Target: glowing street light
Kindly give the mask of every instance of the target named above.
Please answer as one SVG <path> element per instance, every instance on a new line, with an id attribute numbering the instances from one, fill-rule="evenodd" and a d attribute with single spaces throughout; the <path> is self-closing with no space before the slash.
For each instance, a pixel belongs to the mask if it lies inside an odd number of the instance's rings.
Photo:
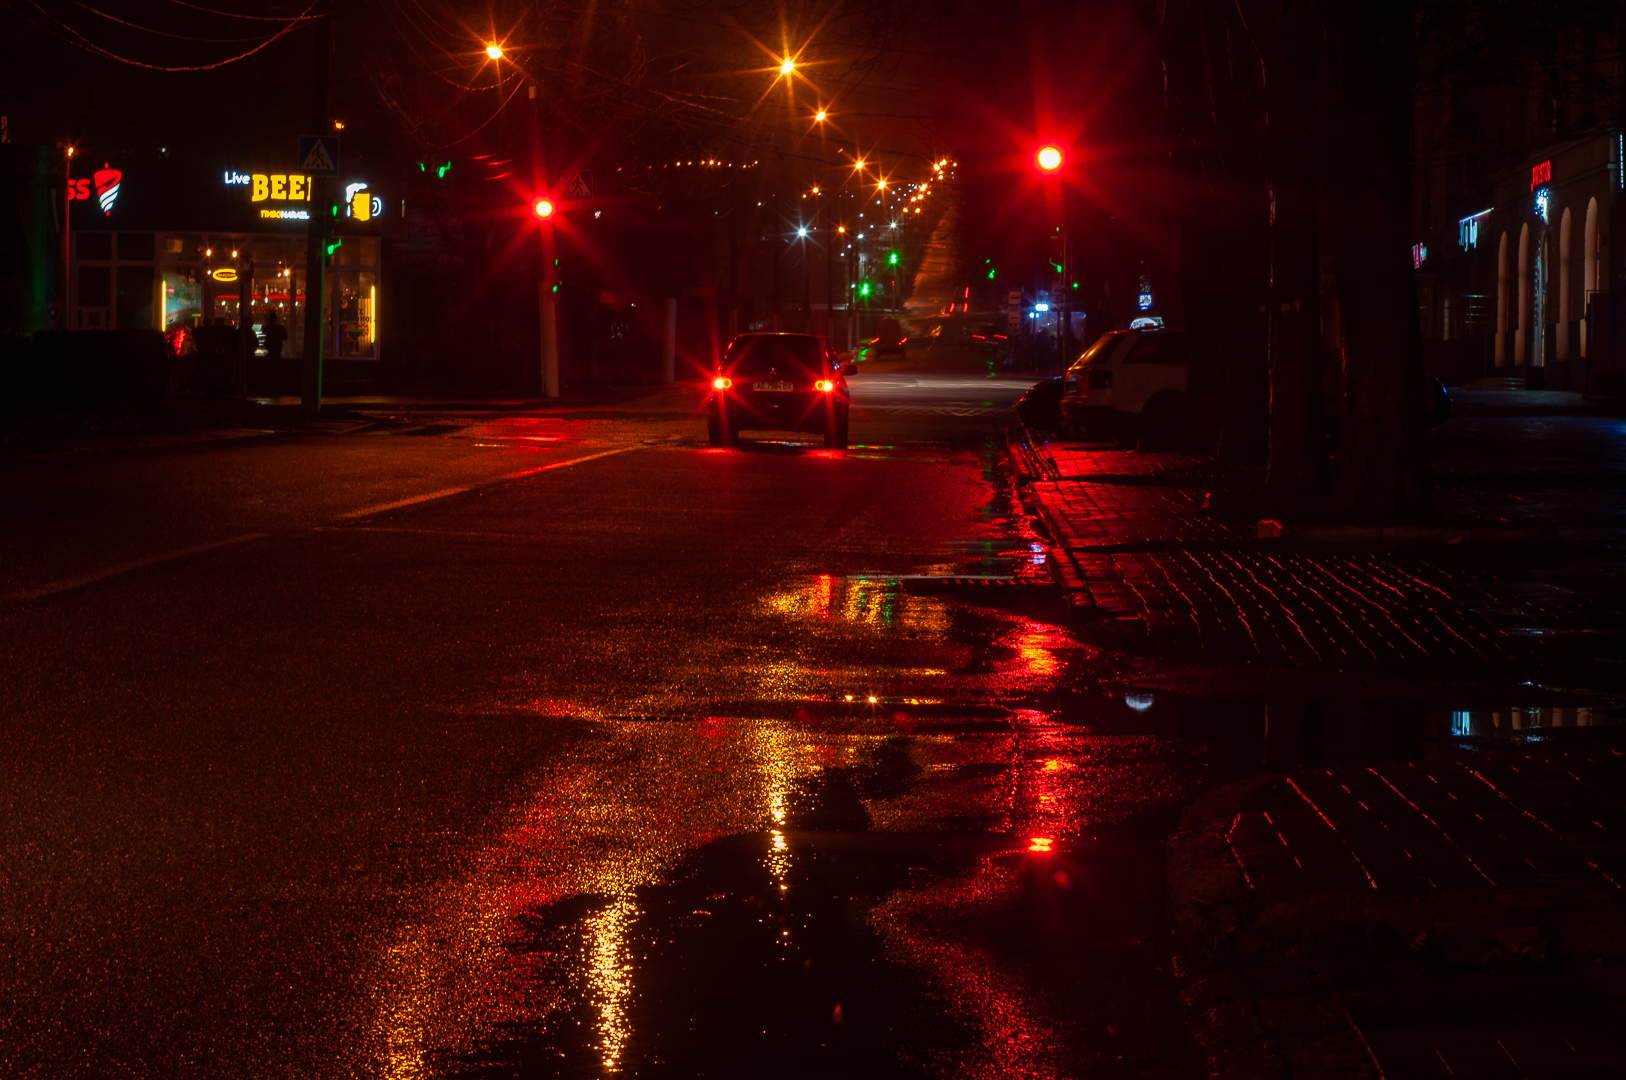
<path id="1" fill-rule="evenodd" d="M 796 66 L 792 58 L 785 58 L 779 66 L 779 71 L 782 76 L 789 76 L 794 72 Z"/>
<path id="2" fill-rule="evenodd" d="M 504 52 L 500 45 L 494 43 L 487 46 L 485 51 L 487 56 L 494 61 L 503 58 Z"/>
<path id="3" fill-rule="evenodd" d="M 814 118 L 816 122 L 824 122 L 827 118 L 828 115 L 826 110 L 821 109 L 816 112 Z"/>
<path id="4" fill-rule="evenodd" d="M 535 214 L 539 217 L 544 218 L 550 217 L 554 211 L 554 205 L 547 199 L 542 199 L 535 203 L 534 210 Z"/>
<path id="5" fill-rule="evenodd" d="M 1038 152 L 1036 159 L 1040 168 L 1047 172 L 1052 172 L 1058 169 L 1063 161 L 1063 155 L 1059 148 L 1047 145 Z"/>
<path id="6" fill-rule="evenodd" d="M 808 234 L 807 227 L 803 226 L 797 228 L 797 236 L 800 238 L 805 238 Z"/>

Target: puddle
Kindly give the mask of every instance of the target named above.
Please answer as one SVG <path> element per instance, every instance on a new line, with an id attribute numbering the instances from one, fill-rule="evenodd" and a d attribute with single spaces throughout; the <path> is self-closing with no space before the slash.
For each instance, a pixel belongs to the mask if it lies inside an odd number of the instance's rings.
<path id="1" fill-rule="evenodd" d="M 1577 707 L 1521 707 L 1485 710 L 1433 710 L 1427 714 L 1427 732 L 1432 738 L 1484 738 L 1513 740 L 1560 736 L 1565 732 L 1622 727 L 1623 716 L 1615 710 L 1581 706 Z"/>
<path id="2" fill-rule="evenodd" d="M 905 739 L 874 743 L 855 766 L 831 767 L 795 785 L 777 828 L 715 840 L 687 856 L 661 881 L 619 894 L 575 897 L 529 910 L 504 946 L 560 1006 L 531 1024 L 498 1029 L 484 1047 L 443 1059 L 449 1076 L 738 1075 L 904 1077 L 1073 1076 L 1128 1057 L 1148 1075 L 1178 1070 L 1179 1040 L 1161 969 L 1161 851 L 1102 832 L 1069 838 L 947 829 L 887 831 L 871 809 L 904 796 L 922 770 Z M 1000 774 L 1001 768 L 964 769 L 961 777 Z"/>

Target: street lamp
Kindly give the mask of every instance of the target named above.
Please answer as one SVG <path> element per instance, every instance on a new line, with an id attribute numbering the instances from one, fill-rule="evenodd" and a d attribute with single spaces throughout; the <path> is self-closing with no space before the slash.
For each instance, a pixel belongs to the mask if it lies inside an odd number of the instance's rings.
<path id="1" fill-rule="evenodd" d="M 536 202 L 534 209 L 536 216 L 540 218 L 548 218 L 554 213 L 554 206 L 552 202 L 545 198 Z"/>
<path id="2" fill-rule="evenodd" d="M 494 43 L 487 46 L 485 51 L 487 56 L 492 60 L 499 60 L 504 56 L 504 51 L 500 45 Z"/>
<path id="3" fill-rule="evenodd" d="M 1047 145 L 1038 151 L 1036 158 L 1039 167 L 1047 172 L 1053 172 L 1059 168 L 1063 161 L 1063 154 L 1059 148 Z"/>
<path id="4" fill-rule="evenodd" d="M 786 57 L 779 66 L 779 73 L 783 76 L 789 76 L 794 73 L 796 66 L 793 59 Z"/>

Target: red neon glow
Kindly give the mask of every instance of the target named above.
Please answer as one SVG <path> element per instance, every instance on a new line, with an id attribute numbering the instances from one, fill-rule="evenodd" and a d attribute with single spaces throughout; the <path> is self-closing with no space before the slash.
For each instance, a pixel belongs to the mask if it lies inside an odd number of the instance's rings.
<path id="1" fill-rule="evenodd" d="M 729 389 L 732 385 L 732 379 L 725 376 L 719 376 L 713 380 L 713 385 L 715 389 L 722 390 Z"/>
<path id="2" fill-rule="evenodd" d="M 94 172 L 94 177 L 99 203 L 106 216 L 110 216 L 114 204 L 118 196 L 122 175 L 121 171 L 108 168 Z"/>
<path id="3" fill-rule="evenodd" d="M 1051 852 L 1054 841 L 1052 838 L 1042 837 L 1032 837 L 1029 846 L 1027 850 L 1031 852 L 1043 852 L 1047 853 Z"/>
<path id="4" fill-rule="evenodd" d="M 834 388 L 834 382 L 827 380 L 820 380 L 815 383 L 815 387 L 818 391 L 825 392 L 831 392 Z"/>
<path id="5" fill-rule="evenodd" d="M 1540 184 L 1551 182 L 1551 161 L 1549 160 L 1533 166 L 1531 178 L 1531 191 L 1535 190 Z"/>

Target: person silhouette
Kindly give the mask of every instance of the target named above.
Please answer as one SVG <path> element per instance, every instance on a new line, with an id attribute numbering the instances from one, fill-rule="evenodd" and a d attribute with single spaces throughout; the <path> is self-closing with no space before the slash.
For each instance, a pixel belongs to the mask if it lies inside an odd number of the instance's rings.
<path id="1" fill-rule="evenodd" d="M 272 309 L 267 311 L 262 328 L 262 333 L 267 354 L 271 361 L 275 362 L 281 359 L 283 348 L 288 336 L 287 330 L 281 325 L 276 310 Z"/>

